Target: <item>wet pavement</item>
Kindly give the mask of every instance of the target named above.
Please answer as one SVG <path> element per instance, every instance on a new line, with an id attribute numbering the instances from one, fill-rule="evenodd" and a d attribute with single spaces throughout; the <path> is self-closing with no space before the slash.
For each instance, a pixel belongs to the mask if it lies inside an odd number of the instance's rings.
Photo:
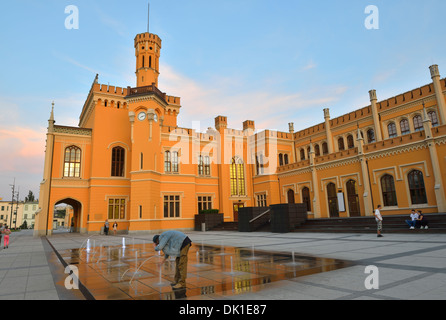
<path id="1" fill-rule="evenodd" d="M 353 265 L 351 262 L 335 259 L 313 257 L 289 252 L 270 252 L 248 248 L 194 244 L 190 248 L 188 256 L 188 273 L 186 289 L 178 290 L 173 290 L 170 284 L 174 281 L 175 267 L 175 261 L 172 257 L 160 266 L 163 257 L 153 250 L 153 245 L 144 243 L 128 245 L 119 244 L 112 245 L 105 243 L 94 246 L 88 241 L 79 248 L 62 250 L 58 251 L 59 258 L 63 259 L 65 265 L 73 265 L 77 267 L 80 282 L 86 287 L 95 300 L 167 300 L 190 299 L 199 300 L 203 299 L 210 300 L 251 292 L 257 292 L 262 290 L 266 284 L 312 274 L 331 271 Z"/>

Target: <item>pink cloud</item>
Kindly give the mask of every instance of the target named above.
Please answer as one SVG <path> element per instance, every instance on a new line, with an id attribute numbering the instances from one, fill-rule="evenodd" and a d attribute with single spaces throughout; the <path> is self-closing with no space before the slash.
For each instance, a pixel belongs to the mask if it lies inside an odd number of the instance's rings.
<path id="1" fill-rule="evenodd" d="M 3 150 L 1 158 L 1 165 L 0 170 L 6 172 L 14 171 L 17 172 L 23 172 L 38 173 L 42 171 L 45 147 L 45 135 L 46 129 L 42 128 L 37 130 L 35 129 L 19 127 L 6 128 L 0 128 L 0 150 Z"/>

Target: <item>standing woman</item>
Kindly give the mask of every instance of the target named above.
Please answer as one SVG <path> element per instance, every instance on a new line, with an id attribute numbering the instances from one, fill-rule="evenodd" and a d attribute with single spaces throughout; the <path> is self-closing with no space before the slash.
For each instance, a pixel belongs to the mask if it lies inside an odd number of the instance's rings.
<path id="1" fill-rule="evenodd" d="M 0 245 L 1 247 L 1 242 L 3 233 L 4 227 L 2 223 L 0 223 Z"/>
<path id="2" fill-rule="evenodd" d="M 2 233 L 3 233 L 4 237 L 4 249 L 7 248 L 8 248 L 9 244 L 9 235 L 11 234 L 11 230 L 9 229 L 7 225 L 6 225 Z"/>
<path id="3" fill-rule="evenodd" d="M 113 231 L 115 236 L 116 236 L 117 230 L 118 225 L 116 221 L 115 221 L 113 225 Z"/>

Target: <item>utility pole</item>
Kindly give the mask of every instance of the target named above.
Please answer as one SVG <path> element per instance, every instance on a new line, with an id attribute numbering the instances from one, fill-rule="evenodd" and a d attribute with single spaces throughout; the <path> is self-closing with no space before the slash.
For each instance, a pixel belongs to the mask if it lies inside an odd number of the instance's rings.
<path id="1" fill-rule="evenodd" d="M 14 180 L 14 184 L 12 186 L 12 196 L 11 209 L 10 222 L 9 227 L 11 228 L 12 221 L 13 211 L 14 198 L 15 192 L 15 177 Z"/>
<path id="2" fill-rule="evenodd" d="M 17 217 L 19 206 L 19 189 L 21 188 L 18 188 L 17 197 L 16 208 L 15 215 L 15 219 L 13 220 L 14 222 L 14 228 L 17 229 Z"/>

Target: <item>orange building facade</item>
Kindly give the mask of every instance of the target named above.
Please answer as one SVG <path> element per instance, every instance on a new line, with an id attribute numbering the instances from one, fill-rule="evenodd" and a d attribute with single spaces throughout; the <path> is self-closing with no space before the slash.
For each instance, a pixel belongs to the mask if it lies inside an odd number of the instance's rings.
<path id="1" fill-rule="evenodd" d="M 227 117 L 215 117 L 215 127 L 204 133 L 176 126 L 181 109 L 181 99 L 158 90 L 159 64 L 162 41 L 156 34 L 143 33 L 136 36 L 135 45 L 137 86 L 124 88 L 99 84 L 97 75 L 82 109 L 78 128 L 55 125 L 54 106 L 48 123 L 43 180 L 40 187 L 39 211 L 36 217 L 35 236 L 51 235 L 54 206 L 61 203 L 70 204 L 76 232 L 92 234 L 99 233 L 107 218 L 111 226 L 116 220 L 120 232 L 134 234 L 172 229 L 189 230 L 194 229 L 194 216 L 202 210 L 218 209 L 226 221 L 237 221 L 238 208 L 285 203 L 307 203 L 309 218 L 370 216 L 378 204 L 383 205 L 382 214 L 387 215 L 408 213 L 412 208 L 421 208 L 425 213 L 446 212 L 444 183 L 446 168 L 446 79 L 441 79 L 437 65 L 430 66 L 432 83 L 379 102 L 375 90 L 369 91 L 371 105 L 331 120 L 329 109 L 323 109 L 324 123 L 294 133 L 294 123 L 289 123 L 289 132 L 264 131 L 256 133 L 254 120 L 244 121 L 242 130 L 227 128 Z"/>

